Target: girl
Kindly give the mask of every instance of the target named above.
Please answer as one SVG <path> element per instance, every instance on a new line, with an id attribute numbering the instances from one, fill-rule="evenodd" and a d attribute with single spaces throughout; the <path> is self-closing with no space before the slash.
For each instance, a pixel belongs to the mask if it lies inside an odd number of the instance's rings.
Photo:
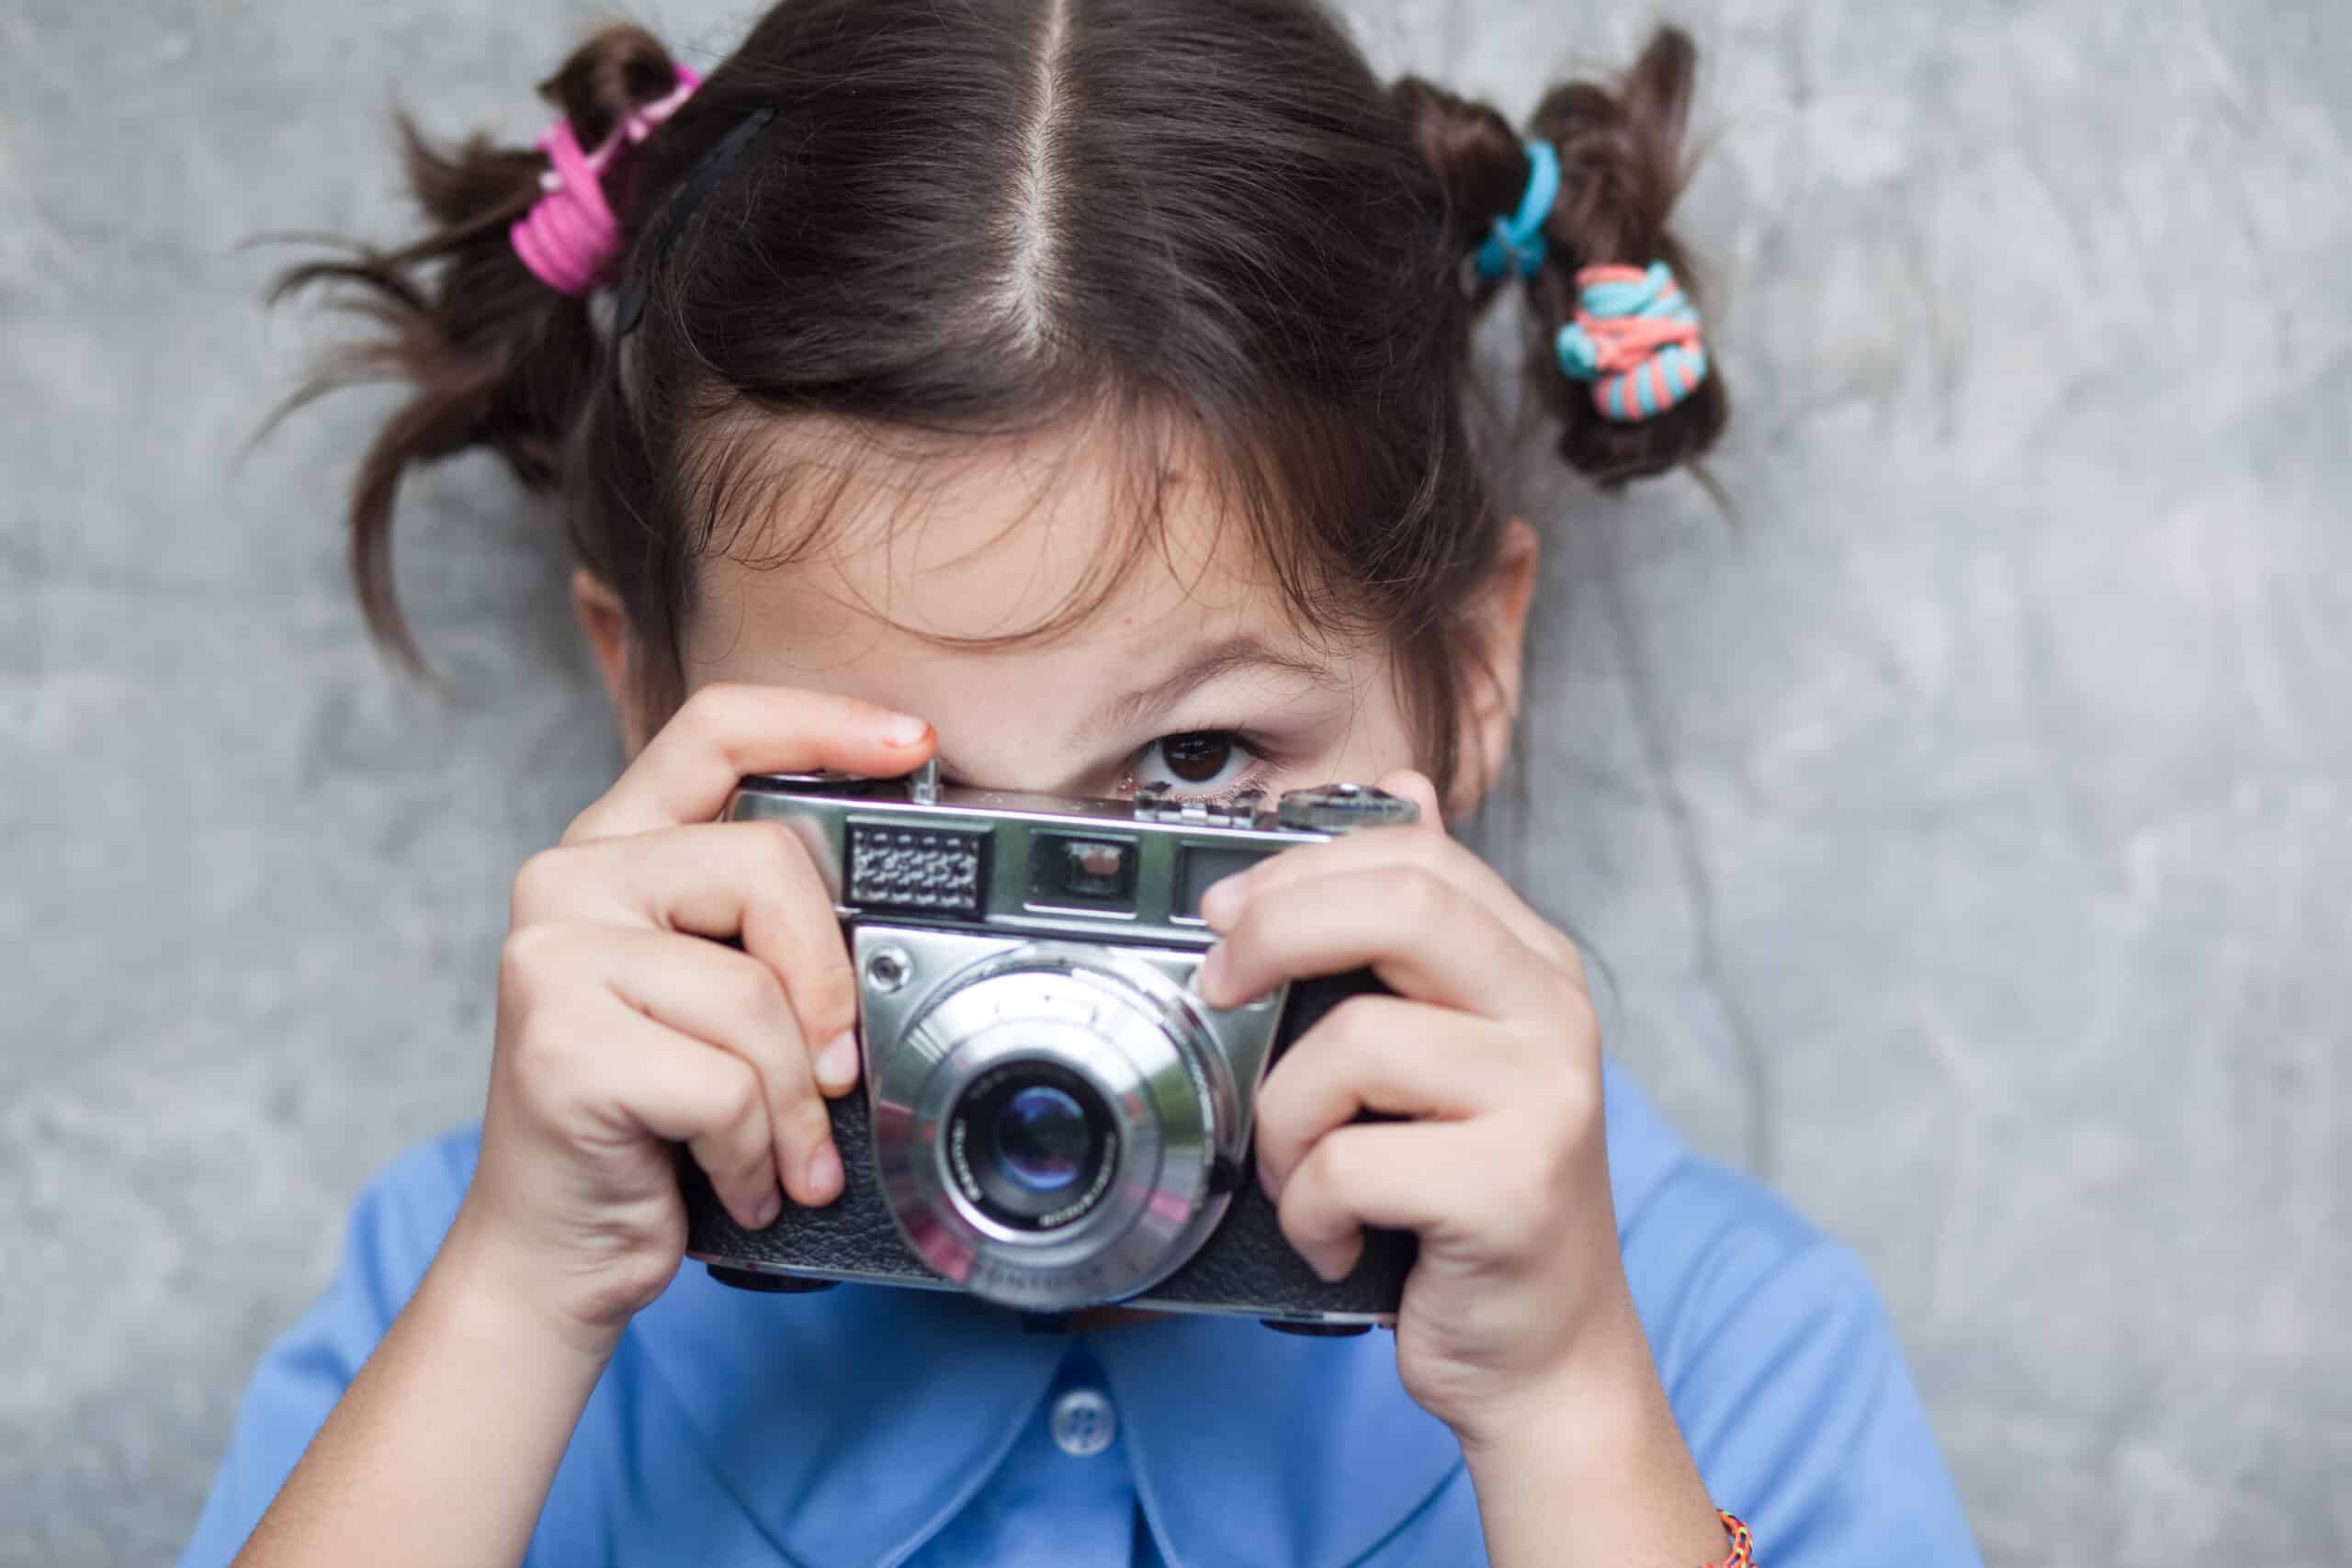
<path id="1" fill-rule="evenodd" d="M 1498 507 L 1471 421 L 1471 325 L 1507 286 L 1524 294 L 1538 389 L 1568 463 L 1612 485 L 1695 458 L 1726 417 L 1668 229 L 1694 53 L 1663 31 L 1620 85 L 1553 90 L 1521 139 L 1498 113 L 1413 79 L 1385 87 L 1306 0 L 785 0 L 702 82 L 639 29 L 599 34 L 544 85 L 563 115 L 537 149 L 407 147 L 430 234 L 290 276 L 343 288 L 385 332 L 345 369 L 413 385 L 362 465 L 352 513 L 360 595 L 376 633 L 413 660 L 387 567 L 393 495 L 411 466 L 486 446 L 558 502 L 579 560 L 572 592 L 633 760 L 610 790 L 515 879 L 483 1124 L 405 1157 L 359 1200 L 341 1276 L 260 1367 L 186 1563 L 1340 1564 L 1664 1567 L 1751 1560 L 1750 1532 L 1782 1564 L 1970 1563 L 1974 1555 L 1893 1337 L 1855 1261 L 1751 1184 L 1692 1158 L 1602 1056 L 1575 947 L 1444 833 L 1500 772 L 1516 714 L 1537 535 Z M 895 775 L 929 758 L 974 785 L 1110 795 L 1155 783 L 1203 798 L 1339 778 L 1375 779 L 1419 800 L 1425 821 L 1291 852 L 1219 886 L 1203 912 L 1222 937 L 1198 987 L 1228 1007 L 1288 978 L 1373 965 L 1394 994 L 1350 1001 L 1306 1036 L 1262 1087 L 1254 1156 L 1290 1242 L 1327 1278 L 1350 1269 L 1367 1224 L 1420 1235 L 1394 1337 L 1301 1341 L 1227 1319 L 1092 1313 L 1055 1337 L 962 1295 L 861 1288 L 782 1299 L 729 1290 L 686 1269 L 669 1142 L 684 1142 L 742 1224 L 835 1199 L 844 1179 L 823 1106 L 859 1077 L 853 982 L 830 895 L 788 833 L 713 820 L 739 774 L 820 767 Z"/>

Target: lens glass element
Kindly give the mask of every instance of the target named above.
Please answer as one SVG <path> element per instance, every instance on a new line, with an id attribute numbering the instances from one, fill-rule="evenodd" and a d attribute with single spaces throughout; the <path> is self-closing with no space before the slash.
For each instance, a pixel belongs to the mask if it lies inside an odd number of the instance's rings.
<path id="1" fill-rule="evenodd" d="M 1072 1095 L 1049 1085 L 1033 1084 L 1018 1089 L 1003 1103 L 994 1118 L 993 1139 L 998 1161 L 1008 1176 L 1027 1190 L 1042 1193 L 1061 1191 L 1076 1179 L 1091 1138 L 1084 1112 Z"/>
<path id="2" fill-rule="evenodd" d="M 1083 1075 L 1052 1059 L 1024 1058 L 998 1066 L 981 1074 L 960 1096 L 945 1127 L 943 1152 L 950 1177 L 973 1206 L 994 1222 L 1022 1231 L 1058 1230 L 1089 1213 L 1109 1189 L 1120 1145 L 1117 1126 L 1102 1095 Z"/>

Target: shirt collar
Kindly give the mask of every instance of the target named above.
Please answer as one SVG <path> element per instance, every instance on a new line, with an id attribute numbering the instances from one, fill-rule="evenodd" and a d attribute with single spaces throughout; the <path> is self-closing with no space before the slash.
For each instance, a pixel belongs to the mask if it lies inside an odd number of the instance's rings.
<path id="1" fill-rule="evenodd" d="M 1024 1334 L 1013 1316 L 956 1293 L 846 1285 L 815 1294 L 763 1294 L 724 1286 L 690 1263 L 662 1298 L 633 1320 L 623 1344 L 666 1384 L 683 1423 L 700 1438 L 701 1458 L 792 1562 L 813 1565 L 895 1562 L 952 1517 L 996 1469 L 1053 1380 L 1068 1347 L 1062 1336 Z"/>
<path id="2" fill-rule="evenodd" d="M 1146 1513 L 1170 1568 L 1209 1568 L 1243 1562 L 1295 1568 L 1335 1568 L 1359 1560 L 1426 1503 L 1463 1462 L 1451 1431 L 1412 1402 L 1396 1377 L 1394 1335 L 1379 1330 L 1351 1338 L 1313 1338 L 1276 1333 L 1250 1319 L 1197 1315 L 1102 1332 L 1089 1340 L 1110 1382 Z"/>
<path id="3" fill-rule="evenodd" d="M 770 1295 L 723 1287 L 690 1263 L 662 1298 L 634 1320 L 623 1346 L 667 1388 L 706 1461 L 792 1562 L 812 1565 L 900 1562 L 958 1512 L 994 1473 L 1052 1385 L 1069 1348 L 1065 1336 L 1025 1333 L 1013 1315 L 955 1292 L 849 1286 L 810 1295 Z M 1426 1504 L 1463 1462 L 1452 1433 L 1411 1401 L 1396 1377 L 1392 1333 L 1328 1340 L 1278 1334 L 1251 1320 L 1203 1314 L 1110 1329 L 1087 1337 L 1108 1379 L 1147 1517 L 1170 1568 L 1218 1568 L 1235 1562 L 1327 1568 L 1356 1561 Z M 1613 1195 L 1622 1227 L 1674 1164 L 1679 1145 L 1611 1063 L 1606 1076 Z"/>
<path id="4" fill-rule="evenodd" d="M 627 1347 L 669 1390 L 705 1461 L 791 1561 L 814 1565 L 898 1561 L 944 1525 L 986 1483 L 1037 1410 L 1069 1348 L 1065 1336 L 1025 1334 L 1012 1316 L 964 1297 L 941 1292 L 847 1286 L 811 1296 L 774 1296 L 733 1291 L 692 1267 L 630 1326 Z M 1087 1338 L 1106 1376 L 1148 1519 L 1170 1568 L 1209 1568 L 1239 1561 L 1320 1568 L 1353 1562 L 1424 1503 L 1461 1461 L 1450 1432 L 1414 1404 L 1396 1380 L 1390 1334 L 1324 1340 L 1273 1333 L 1251 1320 L 1199 1315 L 1108 1329 Z"/>

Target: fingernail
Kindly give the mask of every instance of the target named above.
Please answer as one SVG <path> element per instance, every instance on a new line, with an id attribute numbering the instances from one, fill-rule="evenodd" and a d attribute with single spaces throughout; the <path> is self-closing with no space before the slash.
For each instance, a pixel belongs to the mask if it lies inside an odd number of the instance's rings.
<path id="1" fill-rule="evenodd" d="M 1200 901 L 1200 911 L 1203 918 L 1211 927 L 1221 931 L 1238 910 L 1242 900 L 1241 875 L 1237 874 L 1219 880 L 1204 892 Z"/>
<path id="2" fill-rule="evenodd" d="M 808 1168 L 808 1180 L 813 1195 L 820 1201 L 828 1201 L 839 1193 L 842 1185 L 843 1172 L 839 1154 L 831 1143 L 827 1143 L 809 1158 Z"/>
<path id="3" fill-rule="evenodd" d="M 1195 972 L 1193 988 L 1195 993 L 1213 1006 L 1217 1006 L 1227 965 L 1226 944 L 1220 942 L 1211 949 Z"/>
<path id="4" fill-rule="evenodd" d="M 776 1219 L 781 1210 L 782 1201 L 781 1194 L 772 1191 L 758 1201 L 753 1212 L 752 1228 L 755 1230 L 763 1230 Z"/>
<path id="5" fill-rule="evenodd" d="M 931 727 L 926 721 L 910 716 L 898 715 L 885 721 L 881 728 L 881 736 L 885 742 L 897 747 L 907 748 L 920 744 L 930 732 Z"/>
<path id="6" fill-rule="evenodd" d="M 816 1061 L 816 1075 L 820 1088 L 829 1093 L 837 1094 L 846 1090 L 856 1081 L 860 1065 L 858 1043 L 854 1031 L 845 1030 L 823 1046 Z"/>

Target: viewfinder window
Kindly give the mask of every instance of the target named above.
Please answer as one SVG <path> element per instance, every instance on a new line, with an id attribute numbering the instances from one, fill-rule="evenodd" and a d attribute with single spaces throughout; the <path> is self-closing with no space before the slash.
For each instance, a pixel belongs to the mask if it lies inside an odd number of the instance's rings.
<path id="1" fill-rule="evenodd" d="M 1035 838 L 1032 856 L 1030 898 L 1033 903 L 1132 912 L 1139 843 L 1125 837 L 1042 834 Z"/>

